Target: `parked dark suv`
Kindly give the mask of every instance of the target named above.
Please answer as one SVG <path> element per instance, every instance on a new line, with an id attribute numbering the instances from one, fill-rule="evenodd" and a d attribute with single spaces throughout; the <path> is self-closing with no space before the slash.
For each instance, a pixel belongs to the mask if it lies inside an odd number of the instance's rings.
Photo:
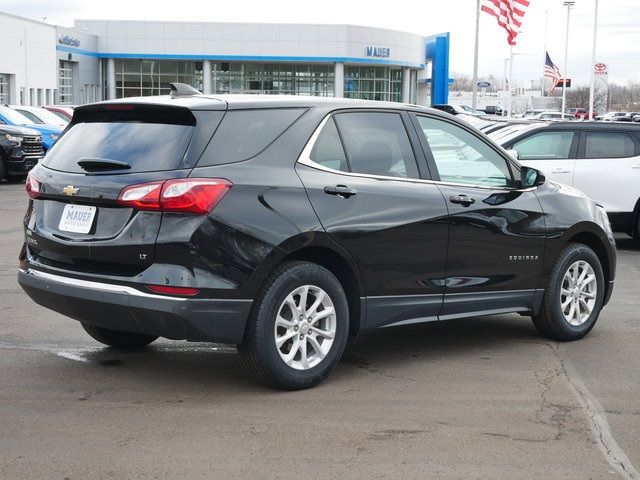
<path id="1" fill-rule="evenodd" d="M 361 330 L 511 312 L 531 315 L 541 333 L 556 340 L 575 340 L 589 333 L 612 292 L 616 260 L 614 244 L 606 213 L 594 201 L 567 187 L 548 182 L 536 170 L 524 168 L 474 128 L 435 110 L 392 103 L 307 97 L 269 96 L 201 96 L 178 84 L 172 97 L 153 97 L 105 102 L 78 107 L 69 128 L 26 181 L 30 202 L 25 220 L 26 241 L 20 256 L 19 283 L 40 304 L 80 321 L 92 338 L 115 347 L 142 347 L 161 337 L 236 344 L 247 369 L 266 381 L 289 390 L 319 384 L 339 361 L 348 340 Z"/>
<path id="2" fill-rule="evenodd" d="M 25 127 L 17 127 L 0 124 L 0 180 L 8 179 L 9 176 L 23 176 L 41 160 L 44 155 L 44 151 L 42 142 L 42 138 L 39 132 Z"/>

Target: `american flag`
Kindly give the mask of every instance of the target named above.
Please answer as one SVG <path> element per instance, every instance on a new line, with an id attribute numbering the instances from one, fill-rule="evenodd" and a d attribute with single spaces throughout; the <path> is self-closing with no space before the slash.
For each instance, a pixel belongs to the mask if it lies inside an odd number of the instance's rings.
<path id="1" fill-rule="evenodd" d="M 519 32 L 518 31 L 522 24 L 522 18 L 524 17 L 526 9 L 530 5 L 530 0 L 482 0 L 481 10 L 495 17 L 499 25 L 506 30 L 508 44 L 512 46 L 516 46 L 516 38 Z"/>
<path id="2" fill-rule="evenodd" d="M 552 61 L 547 51 L 546 53 L 546 57 L 544 75 L 552 79 L 553 85 L 550 91 L 552 93 L 554 92 L 556 87 L 561 79 L 561 75 L 559 69 Z"/>

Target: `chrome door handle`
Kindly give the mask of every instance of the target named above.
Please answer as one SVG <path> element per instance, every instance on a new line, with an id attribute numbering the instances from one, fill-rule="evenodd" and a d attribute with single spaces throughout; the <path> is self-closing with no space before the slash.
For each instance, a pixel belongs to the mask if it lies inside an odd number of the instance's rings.
<path id="1" fill-rule="evenodd" d="M 348 187 L 344 185 L 339 185 L 335 186 L 324 186 L 324 193 L 331 195 L 335 195 L 344 198 L 348 198 L 357 194 L 357 190 Z"/>
<path id="2" fill-rule="evenodd" d="M 449 200 L 451 203 L 463 205 L 463 206 L 467 207 L 475 203 L 475 199 L 463 194 L 459 194 L 461 195 L 450 196 Z"/>
<path id="3" fill-rule="evenodd" d="M 557 170 L 554 170 L 550 173 L 570 173 L 570 170 L 560 169 L 555 169 Z"/>

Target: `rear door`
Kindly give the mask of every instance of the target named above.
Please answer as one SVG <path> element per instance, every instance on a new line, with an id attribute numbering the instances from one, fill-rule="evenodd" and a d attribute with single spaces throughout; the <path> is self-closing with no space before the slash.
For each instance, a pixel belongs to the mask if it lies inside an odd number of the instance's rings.
<path id="1" fill-rule="evenodd" d="M 425 180 L 426 173 L 419 170 L 417 161 L 421 152 L 417 144 L 417 137 L 405 113 L 396 111 L 348 111 L 327 117 L 302 154 L 296 169 L 306 188 L 312 204 L 322 224 L 332 239 L 349 252 L 357 261 L 363 278 L 367 305 L 366 327 L 436 320 L 442 304 L 444 267 L 446 262 L 448 225 L 447 208 L 442 195 L 434 184 Z"/>
<path id="2" fill-rule="evenodd" d="M 202 133 L 213 126 L 205 140 L 209 140 L 224 111 L 194 113 L 183 107 L 131 104 L 104 104 L 78 108 L 72 123 L 33 174 L 40 185 L 41 194 L 34 202 L 26 220 L 28 246 L 34 259 L 47 266 L 106 274 L 134 275 L 153 263 L 155 242 L 162 217 L 161 212 L 139 211 L 118 205 L 116 201 L 124 186 L 187 176 L 205 145 L 200 137 Z"/>
<path id="3" fill-rule="evenodd" d="M 522 164 L 542 171 L 548 179 L 571 186 L 574 180 L 574 171 L 579 140 L 579 130 L 556 129 L 545 129 L 544 131 L 534 132 L 505 146 L 505 148 L 516 150 L 518 154 L 518 160 Z"/>
<path id="4" fill-rule="evenodd" d="M 640 197 L 640 147 L 637 136 L 628 131 L 607 130 L 597 131 L 583 130 L 578 157 L 575 164 L 574 187 L 582 191 L 604 206 L 608 212 L 617 213 L 629 213 L 634 211 L 637 202 Z"/>

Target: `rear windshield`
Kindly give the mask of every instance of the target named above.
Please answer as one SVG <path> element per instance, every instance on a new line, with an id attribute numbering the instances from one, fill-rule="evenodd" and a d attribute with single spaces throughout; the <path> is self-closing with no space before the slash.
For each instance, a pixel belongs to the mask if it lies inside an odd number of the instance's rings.
<path id="1" fill-rule="evenodd" d="M 182 125 L 155 123 L 115 122 L 91 122 L 75 124 L 65 133 L 49 152 L 44 163 L 49 168 L 66 172 L 87 173 L 77 162 L 81 160 L 113 160 L 127 163 L 131 167 L 120 172 L 125 173 L 169 170 L 178 168 L 186 152 L 193 133 L 194 127 L 190 125 Z"/>

